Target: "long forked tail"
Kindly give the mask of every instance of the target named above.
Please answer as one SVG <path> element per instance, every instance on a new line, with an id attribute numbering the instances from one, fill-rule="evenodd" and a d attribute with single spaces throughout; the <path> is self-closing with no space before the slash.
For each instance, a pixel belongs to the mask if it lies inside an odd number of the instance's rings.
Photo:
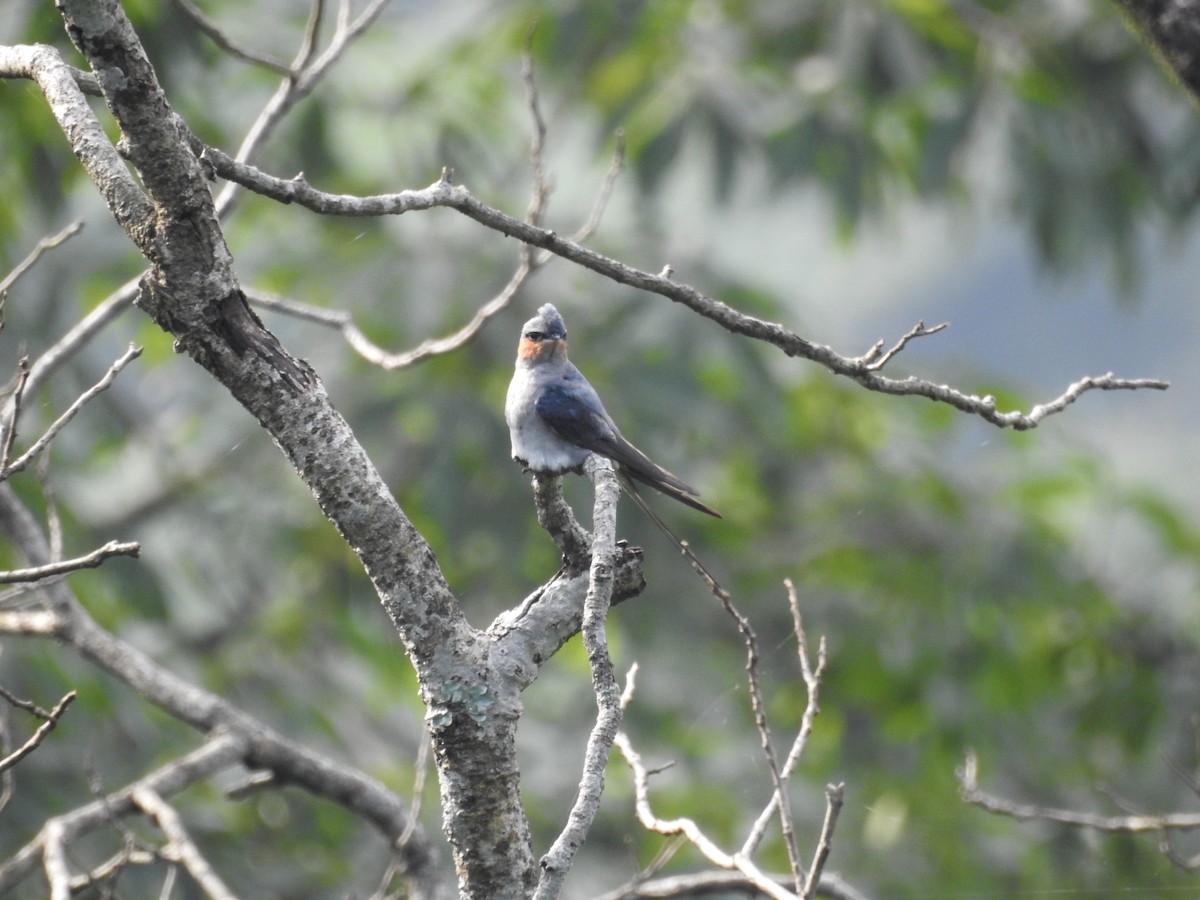
<path id="1" fill-rule="evenodd" d="M 701 501 L 694 489 L 676 476 L 657 465 L 631 444 L 624 442 L 621 455 L 615 458 L 620 464 L 618 469 L 625 474 L 692 508 L 716 518 L 722 518 L 721 514 Z"/>
<path id="2" fill-rule="evenodd" d="M 638 490 L 636 485 L 626 472 L 618 469 L 618 481 L 628 495 L 670 541 L 674 543 L 708 585 L 719 597 L 723 595 L 728 599 L 728 594 L 722 589 L 715 579 L 691 549 L 690 544 L 676 535 L 655 512 Z M 710 511 L 701 504 L 702 511 Z"/>

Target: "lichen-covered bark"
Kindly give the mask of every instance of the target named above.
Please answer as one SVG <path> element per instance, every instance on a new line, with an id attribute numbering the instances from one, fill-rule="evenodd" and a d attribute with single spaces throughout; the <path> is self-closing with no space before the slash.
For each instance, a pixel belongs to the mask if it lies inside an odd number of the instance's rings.
<path id="1" fill-rule="evenodd" d="M 515 742 L 522 684 L 506 669 L 492 666 L 488 638 L 468 625 L 427 543 L 402 511 L 309 366 L 288 353 L 250 310 L 238 284 L 202 168 L 188 144 L 187 131 L 170 107 L 134 31 L 116 0 L 59 0 L 72 39 L 89 62 L 121 132 L 122 153 L 140 175 L 144 196 L 98 128 L 87 123 L 86 104 L 69 97 L 70 130 L 64 109 L 55 109 L 73 148 L 108 201 L 113 214 L 150 262 L 137 303 L 176 340 L 177 347 L 209 371 L 268 431 L 312 491 L 320 507 L 362 561 L 416 668 L 438 764 L 446 832 L 453 846 L 462 896 L 496 898 L 528 896 L 536 877 L 528 825 L 520 801 Z M 62 64 L 52 48 L 41 48 L 42 67 Z"/>

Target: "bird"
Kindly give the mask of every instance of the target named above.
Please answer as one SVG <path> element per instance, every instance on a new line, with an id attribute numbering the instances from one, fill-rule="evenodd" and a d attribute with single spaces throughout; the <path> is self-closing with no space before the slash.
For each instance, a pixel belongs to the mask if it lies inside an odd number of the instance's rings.
<path id="1" fill-rule="evenodd" d="M 549 475 L 579 470 L 591 452 L 612 460 L 625 487 L 640 505 L 646 508 L 630 479 L 634 479 L 698 511 L 720 519 L 722 515 L 701 501 L 695 489 L 656 463 L 623 437 L 594 388 L 567 356 L 567 331 L 563 318 L 552 304 L 546 303 L 521 329 L 514 375 L 507 392 L 505 416 L 510 432 L 513 459 L 526 470 Z"/>

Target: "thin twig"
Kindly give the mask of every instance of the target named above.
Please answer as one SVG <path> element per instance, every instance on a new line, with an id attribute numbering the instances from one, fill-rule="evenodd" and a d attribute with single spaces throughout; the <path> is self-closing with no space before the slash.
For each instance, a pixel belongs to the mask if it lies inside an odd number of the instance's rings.
<path id="1" fill-rule="evenodd" d="M 300 48 L 289 70 L 244 137 L 234 157 L 240 163 L 247 163 L 254 156 L 289 110 L 310 93 L 337 60 L 341 57 L 351 44 L 380 14 L 387 0 L 372 0 L 358 17 L 350 22 L 347 3 L 341 6 L 338 23 L 326 49 L 314 59 L 315 44 L 324 7 L 322 0 L 314 0 L 314 8 L 308 20 Z M 218 217 L 223 218 L 230 213 L 243 187 L 230 179 L 214 202 Z"/>
<path id="2" fill-rule="evenodd" d="M 1181 813 L 1154 815 L 1110 816 L 1012 802 L 986 793 L 979 788 L 977 780 L 978 760 L 972 750 L 967 755 L 963 766 L 957 771 L 962 799 L 967 803 L 997 814 L 1021 820 L 1038 820 L 1114 833 L 1135 833 L 1200 829 L 1200 813 Z"/>
<path id="3" fill-rule="evenodd" d="M 782 769 L 781 776 L 784 781 L 789 778 L 799 761 L 813 728 L 815 718 L 819 712 L 819 690 L 826 663 L 826 642 L 823 635 L 819 640 L 816 666 L 812 666 L 808 651 L 807 637 L 800 612 L 796 590 L 791 579 L 785 579 L 784 583 L 786 588 L 793 621 L 793 632 L 797 639 L 797 649 L 802 676 L 806 687 L 807 701 L 798 731 Z M 759 816 L 744 843 L 741 852 L 748 855 L 756 851 L 777 808 L 779 796 L 776 792 L 771 798 Z"/>
<path id="4" fill-rule="evenodd" d="M 71 890 L 73 895 L 77 895 L 88 889 L 93 888 L 116 877 L 124 867 L 131 865 L 149 865 L 158 861 L 157 855 L 127 840 L 121 849 L 108 859 L 83 874 L 71 878 Z"/>
<path id="5" fill-rule="evenodd" d="M 7 769 L 0 772 L 0 816 L 6 810 L 14 794 L 14 782 L 12 770 Z M 0 754 L 6 754 L 10 745 L 9 719 L 6 714 L 0 713 Z"/>
<path id="6" fill-rule="evenodd" d="M 803 896 L 805 900 L 815 897 L 820 884 L 821 876 L 832 848 L 832 839 L 844 800 L 844 783 L 826 785 L 825 791 L 827 802 L 826 814 L 812 862 L 807 875 Z"/>
<path id="7" fill-rule="evenodd" d="M 236 900 L 235 895 L 230 891 L 192 840 L 177 812 L 151 787 L 137 784 L 131 791 L 131 800 L 152 818 L 168 838 L 168 844 L 159 851 L 162 857 L 183 867 L 192 877 L 206 894 L 214 900 Z"/>
<path id="8" fill-rule="evenodd" d="M 747 650 L 746 668 L 753 713 L 763 752 L 773 784 L 773 799 L 767 808 L 778 813 L 797 894 L 803 892 L 804 876 L 791 813 L 786 794 L 786 775 L 781 772 L 772 742 L 772 737 L 758 676 L 758 661 L 757 638 L 749 621 L 733 604 L 731 595 L 721 586 L 685 540 L 681 540 L 666 524 L 640 494 L 631 479 L 622 474 L 621 483 L 626 492 L 667 538 L 675 544 L 736 624 Z"/>
<path id="9" fill-rule="evenodd" d="M 221 49 L 231 56 L 267 69 L 281 75 L 288 76 L 293 72 L 288 65 L 241 47 L 189 0 L 173 0 L 174 4 L 191 22 L 202 33 Z"/>
<path id="10" fill-rule="evenodd" d="M 550 257 L 538 258 L 527 244 L 521 244 L 517 269 L 503 288 L 479 308 L 468 323 L 448 336 L 426 340 L 411 350 L 394 354 L 384 352 L 365 339 L 349 317 L 341 327 L 343 334 L 353 349 L 369 361 L 389 371 L 407 368 L 434 356 L 455 351 L 469 343 L 491 319 L 506 309 L 524 284 Z M 526 91 L 527 106 L 532 122 L 532 135 L 529 155 L 532 178 L 531 195 L 525 218 L 528 224 L 538 226 L 543 218 L 550 190 L 546 176 L 543 153 L 547 128 L 540 106 L 532 58 L 528 48 L 522 58 L 522 76 Z"/>
<path id="11" fill-rule="evenodd" d="M 123 368 L 142 354 L 142 348 L 131 345 L 125 354 L 115 362 L 98 382 L 79 396 L 63 414 L 49 426 L 43 434 L 23 455 L 0 471 L 0 481 L 16 473 L 24 470 L 51 442 L 58 433 L 77 415 L 84 405 L 109 387 Z M 18 408 L 14 405 L 14 418 Z"/>
<path id="12" fill-rule="evenodd" d="M 42 238 L 30 253 L 0 281 L 0 296 L 4 295 L 23 275 L 33 267 L 44 253 L 60 245 L 73 236 L 81 231 L 84 226 L 83 220 L 76 220 L 54 235 Z"/>
<path id="13" fill-rule="evenodd" d="M 220 733 L 211 738 L 202 746 L 169 762 L 125 787 L 103 796 L 84 806 L 49 819 L 36 837 L 0 864 L 0 894 L 10 889 L 41 860 L 51 886 L 51 897 L 66 900 L 70 895 L 71 878 L 64 847 L 80 836 L 112 822 L 114 817 L 128 815 L 136 809 L 131 794 L 139 787 L 149 788 L 161 795 L 173 794 L 204 778 L 235 765 L 244 758 L 247 746 L 246 739 L 227 733 Z"/>
<path id="14" fill-rule="evenodd" d="M 109 558 L 116 556 L 126 556 L 137 557 L 140 552 L 140 544 L 136 542 L 126 542 L 110 541 L 101 547 L 83 556 L 72 559 L 54 562 L 39 566 L 4 571 L 0 571 L 0 584 L 10 584 L 31 582 L 84 569 L 97 567 Z"/>
<path id="15" fill-rule="evenodd" d="M 1187 770 L 1170 755 L 1165 752 L 1160 752 L 1160 756 L 1164 762 L 1180 779 L 1188 788 L 1193 793 L 1200 795 L 1200 782 L 1194 773 Z"/>
<path id="16" fill-rule="evenodd" d="M 16 696 L 0 685 L 0 698 L 12 706 L 22 710 L 34 717 L 44 721 L 48 721 L 56 717 L 57 706 L 55 710 L 46 710 L 33 702 Z M 58 703 L 60 707 L 74 699 L 72 691 L 70 699 L 64 698 Z"/>
<path id="17" fill-rule="evenodd" d="M 522 56 L 521 72 L 526 94 L 527 107 L 532 118 L 533 132 L 530 148 L 530 164 L 532 176 L 532 186 L 530 205 L 527 211 L 526 222 L 535 225 L 540 224 L 551 187 L 546 178 L 543 154 L 547 129 L 540 106 L 532 56 L 529 43 L 532 39 L 533 28 L 528 32 L 526 49 Z"/>
<path id="18" fill-rule="evenodd" d="M 777 810 L 780 820 L 782 834 L 798 895 L 803 892 L 804 880 L 790 807 L 787 797 L 785 776 L 781 772 L 772 743 L 772 736 L 758 674 L 759 659 L 756 635 L 749 621 L 735 606 L 730 595 L 721 588 L 716 593 L 725 611 L 733 618 L 746 646 L 746 671 L 753 712 L 762 750 L 771 776 L 774 795 L 777 799 Z"/>
<path id="19" fill-rule="evenodd" d="M 0 481 L 6 477 L 3 473 L 7 471 L 18 428 L 18 421 L 21 413 L 25 390 L 29 376 L 28 356 L 22 356 L 18 362 L 18 373 L 16 383 L 10 396 L 3 421 L 0 425 Z"/>
<path id="20" fill-rule="evenodd" d="M 317 42 L 325 13 L 327 0 L 312 0 L 310 12 L 306 24 L 304 35 L 296 56 L 287 74 L 292 77 L 301 72 L 309 65 L 317 48 Z M 339 7 L 338 32 L 344 27 L 344 15 L 348 9 L 348 5 L 343 0 Z"/>
<path id="21" fill-rule="evenodd" d="M 683 817 L 667 820 L 658 818 L 652 811 L 649 800 L 648 771 L 626 734 L 622 732 L 617 736 L 615 744 L 622 754 L 634 775 L 636 815 L 641 825 L 649 830 L 664 835 L 684 835 L 699 852 L 713 864 L 721 868 L 739 871 L 760 892 L 777 900 L 795 900 L 796 895 L 778 884 L 773 877 L 761 870 L 750 857 L 740 854 L 727 854 L 703 832 L 693 819 Z"/>
<path id="22" fill-rule="evenodd" d="M 581 227 L 571 236 L 571 240 L 577 243 L 583 243 L 594 234 L 607 207 L 617 180 L 624 168 L 625 160 L 625 143 L 624 132 L 618 129 L 615 134 L 615 145 L 613 155 L 600 190 L 587 219 Z M 553 254 L 544 250 L 540 257 L 549 258 Z"/>
<path id="23" fill-rule="evenodd" d="M 394 371 L 410 367 L 432 357 L 455 351 L 469 343 L 492 318 L 507 308 L 516 292 L 533 271 L 528 261 L 524 259 L 503 289 L 477 310 L 469 322 L 457 331 L 444 337 L 426 340 L 414 348 L 400 352 L 390 352 L 374 343 L 361 331 L 350 312 L 342 310 L 328 310 L 257 291 L 246 291 L 247 297 L 256 306 L 329 327 L 338 330 L 351 349 L 368 362 L 386 371 Z"/>
<path id="24" fill-rule="evenodd" d="M 468 323 L 445 337 L 427 339 L 412 349 L 400 352 L 387 351 L 368 339 L 356 323 L 352 314 L 344 310 L 328 310 L 260 292 L 247 291 L 248 298 L 257 306 L 337 329 L 350 347 L 368 362 L 389 372 L 410 367 L 432 357 L 456 351 L 473 340 L 489 321 L 508 307 L 522 286 L 543 266 L 555 257 L 549 252 L 534 253 L 528 244 L 521 244 L 517 268 L 504 287 L 477 310 Z M 543 154 L 546 126 L 540 109 L 532 59 L 527 53 L 523 59 L 522 73 L 526 88 L 527 104 L 533 125 L 530 154 L 532 191 L 524 222 L 537 227 L 543 217 L 550 189 L 545 173 Z M 594 233 L 606 208 L 616 181 L 624 166 L 624 137 L 618 131 L 617 147 L 598 196 L 586 221 L 571 238 L 579 243 Z"/>
<path id="25" fill-rule="evenodd" d="M 44 455 L 37 461 L 36 476 L 41 489 L 46 512 L 47 536 L 50 549 L 50 556 L 52 560 L 61 559 L 64 555 L 64 548 L 65 544 L 61 517 L 56 493 L 48 475 L 49 465 L 49 455 Z"/>
<path id="26" fill-rule="evenodd" d="M 403 849 L 415 831 L 422 807 L 431 754 L 432 741 L 429 732 L 425 730 L 418 748 L 417 757 L 414 763 L 414 775 L 412 793 L 412 801 L 409 808 L 409 825 L 394 843 L 396 848 Z M 404 872 L 404 860 L 398 856 L 393 856 L 388 865 L 377 889 L 368 900 L 388 900 L 401 895 L 391 889 L 392 882 Z"/>
<path id="27" fill-rule="evenodd" d="M 25 710 L 43 721 L 31 737 L 18 749 L 0 759 L 0 773 L 10 769 L 39 746 L 56 726 L 68 707 L 76 697 L 76 691 L 68 691 L 51 711 L 45 711 L 28 701 L 22 701 L 0 687 L 0 693 L 6 701 Z"/>
<path id="28" fill-rule="evenodd" d="M 911 341 L 916 338 L 935 334 L 949 327 L 949 322 L 944 322 L 928 329 L 920 320 L 910 331 L 905 334 L 887 351 L 883 352 L 884 340 L 880 340 L 865 354 L 857 359 L 867 370 L 876 371 L 881 369 Z"/>
<path id="29" fill-rule="evenodd" d="M 349 312 L 324 310 L 276 296 L 246 292 L 251 301 L 259 306 L 338 329 L 349 346 L 368 362 L 389 372 L 410 367 L 434 356 L 453 352 L 473 340 L 486 323 L 508 307 L 520 288 L 536 270 L 551 257 L 545 255 L 539 260 L 527 244 L 520 244 L 518 268 L 501 291 L 480 307 L 466 325 L 446 337 L 425 340 L 413 349 L 397 353 L 387 351 L 370 341 L 357 325 Z M 526 90 L 527 104 L 533 124 L 530 154 L 532 189 L 525 221 L 536 226 L 542 219 L 550 189 L 545 176 L 543 154 L 546 126 L 539 104 L 532 59 L 527 50 L 523 57 L 522 74 Z"/>
<path id="30" fill-rule="evenodd" d="M 415 831 L 421 812 L 426 781 L 428 776 L 431 746 L 431 739 L 427 728 L 423 732 L 414 766 L 414 775 L 412 793 L 412 800 L 409 810 L 409 823 L 396 841 L 396 845 L 401 848 L 405 847 Z"/>
<path id="31" fill-rule="evenodd" d="M 114 291 L 81 319 L 64 335 L 36 359 L 31 367 L 26 389 L 32 396 L 64 362 L 73 357 L 96 335 L 125 311 L 131 309 L 139 288 L 140 276 L 126 282 Z"/>
<path id="32" fill-rule="evenodd" d="M 376 828 L 390 845 L 407 827 L 406 804 L 395 794 L 357 769 L 345 766 L 289 740 L 226 700 L 189 682 L 99 626 L 85 610 L 64 579 L 43 581 L 46 606 L 64 622 L 56 633 L 82 657 L 127 684 L 180 721 L 208 735 L 230 735 L 234 740 L 234 759 L 252 771 L 272 770 L 280 782 L 304 789 L 312 795 L 338 803 Z M 50 562 L 46 540 L 40 524 L 7 484 L 0 484 L 0 530 L 34 566 Z M 407 877 L 424 897 L 436 893 L 441 874 L 434 870 L 428 839 L 418 831 L 403 851 Z M 28 874 L 40 859 L 40 851 L 34 847 L 0 863 L 0 897 Z M 98 826 L 90 817 L 78 827 L 86 831 Z M 156 783 L 152 787 L 166 797 L 172 791 Z"/>
<path id="33" fill-rule="evenodd" d="M 738 871 L 714 870 L 667 876 L 645 880 L 633 880 L 621 888 L 593 897 L 592 900 L 667 900 L 671 898 L 685 898 L 715 896 L 756 896 L 760 893 L 754 884 Z M 828 873 L 821 878 L 820 896 L 834 900 L 867 900 L 866 896 L 850 885 L 839 875 Z M 786 878 L 782 876 L 767 876 L 774 878 L 777 884 L 786 884 Z"/>
<path id="34" fill-rule="evenodd" d="M 786 777 L 781 770 L 773 747 L 771 730 L 758 676 L 759 655 L 756 635 L 749 621 L 736 607 L 730 594 L 716 580 L 691 549 L 687 541 L 680 540 L 657 515 L 629 482 L 627 492 L 667 536 L 676 543 L 695 571 L 707 585 L 727 613 L 734 621 L 743 640 L 747 655 L 746 670 L 752 709 L 764 757 L 772 780 L 773 798 L 771 805 L 779 815 L 782 835 L 788 856 L 797 895 L 803 891 L 804 877 L 791 812 L 786 793 Z"/>
<path id="35" fill-rule="evenodd" d="M 636 680 L 640 668 L 636 660 L 630 667 L 626 675 L 626 681 L 620 698 L 620 702 L 622 710 L 626 710 L 632 701 L 636 688 Z"/>

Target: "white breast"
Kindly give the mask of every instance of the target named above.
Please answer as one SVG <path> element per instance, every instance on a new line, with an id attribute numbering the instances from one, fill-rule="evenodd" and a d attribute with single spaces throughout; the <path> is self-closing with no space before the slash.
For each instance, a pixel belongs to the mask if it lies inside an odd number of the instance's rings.
<path id="1" fill-rule="evenodd" d="M 539 391 L 534 378 L 528 367 L 518 364 L 508 391 L 505 407 L 505 418 L 509 427 L 513 458 L 536 472 L 561 473 L 580 466 L 589 452 L 565 441 L 550 429 L 537 413 L 535 406 Z"/>

